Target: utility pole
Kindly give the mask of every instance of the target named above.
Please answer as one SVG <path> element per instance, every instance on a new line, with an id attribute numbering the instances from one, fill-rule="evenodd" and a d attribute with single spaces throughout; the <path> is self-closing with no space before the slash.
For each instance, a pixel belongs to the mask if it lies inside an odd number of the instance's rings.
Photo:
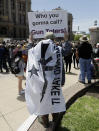
<path id="1" fill-rule="evenodd" d="M 78 32 L 79 30 L 79 25 L 78 27 Z"/>

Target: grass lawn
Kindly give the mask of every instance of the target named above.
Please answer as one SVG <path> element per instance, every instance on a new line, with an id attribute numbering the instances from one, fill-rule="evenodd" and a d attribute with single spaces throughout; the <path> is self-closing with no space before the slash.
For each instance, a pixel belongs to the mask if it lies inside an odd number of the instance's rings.
<path id="1" fill-rule="evenodd" d="M 59 131 L 99 131 L 99 99 L 96 98 L 92 96 L 88 96 L 86 95 L 80 98 L 68 109 L 66 114 L 64 116 L 62 120 L 61 129 L 60 127 Z"/>

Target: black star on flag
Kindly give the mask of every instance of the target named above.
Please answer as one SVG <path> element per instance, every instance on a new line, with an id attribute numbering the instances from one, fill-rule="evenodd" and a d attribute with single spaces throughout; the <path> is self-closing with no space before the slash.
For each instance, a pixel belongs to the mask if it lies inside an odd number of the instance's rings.
<path id="1" fill-rule="evenodd" d="M 33 65 L 32 69 L 27 72 L 30 72 L 31 74 L 30 79 L 34 73 L 36 75 L 38 76 L 37 70 L 38 71 L 40 71 L 36 69 L 34 65 Z"/>

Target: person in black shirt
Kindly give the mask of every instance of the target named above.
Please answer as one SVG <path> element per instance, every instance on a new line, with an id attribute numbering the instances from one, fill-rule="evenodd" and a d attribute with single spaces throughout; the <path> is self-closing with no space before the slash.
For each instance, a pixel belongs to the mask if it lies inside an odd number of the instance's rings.
<path id="1" fill-rule="evenodd" d="M 79 82 L 85 83 L 85 78 L 87 75 L 88 83 L 91 83 L 91 67 L 90 69 L 91 65 L 91 61 L 92 47 L 90 43 L 87 41 L 89 40 L 87 36 L 85 35 L 81 37 L 80 40 L 82 42 L 78 48 L 78 54 L 79 58 L 80 70 Z"/>

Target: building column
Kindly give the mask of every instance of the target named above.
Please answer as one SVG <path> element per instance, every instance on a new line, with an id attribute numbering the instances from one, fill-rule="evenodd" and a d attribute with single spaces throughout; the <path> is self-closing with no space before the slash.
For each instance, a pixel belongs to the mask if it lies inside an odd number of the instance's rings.
<path id="1" fill-rule="evenodd" d="M 28 37 L 28 1 L 26 1 L 26 37 Z"/>
<path id="2" fill-rule="evenodd" d="M 16 12 L 16 24 L 18 24 L 18 1 L 16 0 L 16 6 L 15 4 Z"/>
<path id="3" fill-rule="evenodd" d="M 16 16 L 16 27 L 15 25 L 16 31 L 16 38 L 20 37 L 19 36 L 19 32 L 18 23 L 19 25 L 18 20 L 19 20 L 18 17 L 18 3 L 19 5 L 18 0 L 16 0 L 15 4 Z"/>
<path id="4" fill-rule="evenodd" d="M 93 46 L 97 43 L 99 42 L 99 27 L 98 26 L 94 26 L 94 27 L 89 28 L 90 34 L 90 42 L 92 45 Z"/>
<path id="5" fill-rule="evenodd" d="M 4 17 L 6 14 L 6 0 L 4 0 Z"/>
<path id="6" fill-rule="evenodd" d="M 8 0 L 8 13 L 9 21 L 11 22 L 12 21 L 11 12 L 11 0 Z"/>
<path id="7" fill-rule="evenodd" d="M 29 31 L 28 18 L 28 12 L 31 11 L 31 0 L 27 0 L 29 1 L 26 1 L 26 29 L 27 27 L 26 32 L 26 36 L 28 39 L 29 35 Z"/>

